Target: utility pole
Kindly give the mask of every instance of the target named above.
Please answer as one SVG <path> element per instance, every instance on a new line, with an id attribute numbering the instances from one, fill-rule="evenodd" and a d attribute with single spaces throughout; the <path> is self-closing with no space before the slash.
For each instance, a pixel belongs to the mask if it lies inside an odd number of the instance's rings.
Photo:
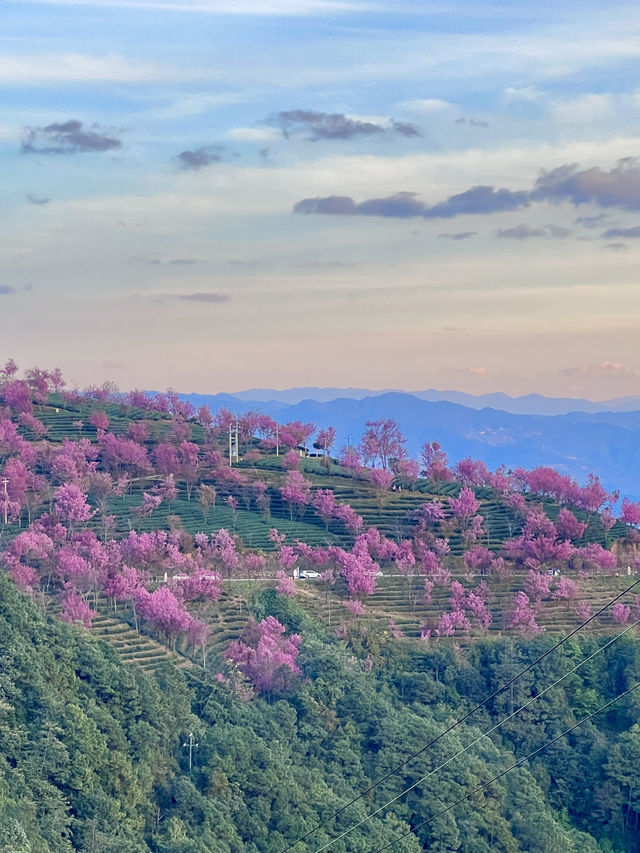
<path id="1" fill-rule="evenodd" d="M 229 466 L 232 467 L 233 461 L 239 461 L 239 426 L 237 420 L 234 425 L 229 424 Z"/>
<path id="2" fill-rule="evenodd" d="M 277 422 L 275 428 L 276 451 L 276 456 L 279 457 L 279 426 Z"/>
<path id="3" fill-rule="evenodd" d="M 188 737 L 188 741 L 182 744 L 183 748 L 189 748 L 189 772 L 192 768 L 192 761 L 193 749 L 198 747 L 199 745 L 196 741 L 194 744 L 194 736 L 192 732 L 189 732 Z"/>
<path id="4" fill-rule="evenodd" d="M 7 477 L 3 477 L 2 482 L 3 482 L 4 504 L 4 511 L 3 515 L 4 521 L 4 525 L 6 526 L 8 522 L 8 497 L 7 486 L 9 481 Z"/>

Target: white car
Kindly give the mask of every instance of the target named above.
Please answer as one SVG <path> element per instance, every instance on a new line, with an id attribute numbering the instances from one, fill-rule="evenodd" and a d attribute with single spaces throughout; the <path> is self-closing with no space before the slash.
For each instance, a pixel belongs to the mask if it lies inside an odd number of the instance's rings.
<path id="1" fill-rule="evenodd" d="M 304 571 L 300 571 L 299 577 L 302 579 L 307 578 L 316 578 L 320 577 L 320 573 L 314 571 L 310 571 L 302 570 Z"/>

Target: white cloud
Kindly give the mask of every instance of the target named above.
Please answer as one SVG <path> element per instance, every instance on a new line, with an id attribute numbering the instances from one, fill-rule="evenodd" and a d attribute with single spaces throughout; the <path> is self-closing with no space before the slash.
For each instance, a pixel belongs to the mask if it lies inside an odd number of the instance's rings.
<path id="1" fill-rule="evenodd" d="M 226 134 L 227 138 L 239 141 L 254 142 L 268 142 L 281 138 L 281 133 L 274 128 L 258 127 L 254 128 L 246 127 L 239 127 L 228 130 Z"/>
<path id="2" fill-rule="evenodd" d="M 117 54 L 110 54 L 100 57 L 74 53 L 40 55 L 0 56 L 0 83 L 7 84 L 59 83 L 72 82 L 150 82 L 167 78 L 167 71 L 157 66 L 132 63 Z"/>
<path id="3" fill-rule="evenodd" d="M 163 11 L 192 12 L 213 14 L 230 15 L 297 16 L 342 12 L 363 12 L 384 8 L 384 4 L 357 0 L 36 0 L 38 5 L 45 3 L 49 5 L 96 7 L 119 9 L 125 8 Z M 30 2 L 34 5 L 34 0 L 10 0 L 24 6 Z"/>
<path id="4" fill-rule="evenodd" d="M 517 86 L 515 87 L 507 87 L 505 91 L 505 96 L 508 101 L 523 101 L 536 103 L 540 101 L 544 94 L 539 89 L 534 86 Z"/>
<path id="5" fill-rule="evenodd" d="M 15 142 L 19 136 L 19 134 L 15 126 L 4 125 L 0 124 L 0 141 L 11 141 Z"/>
<path id="6" fill-rule="evenodd" d="M 590 93 L 574 98 L 565 98 L 550 101 L 550 107 L 554 117 L 564 123 L 590 123 L 594 121 L 604 119 L 611 115 L 620 97 L 609 94 L 596 94 Z"/>
<path id="7" fill-rule="evenodd" d="M 215 94 L 186 94 L 178 96 L 169 104 L 163 107 L 149 110 L 147 114 L 154 119 L 169 120 L 199 115 L 233 105 L 246 102 L 252 99 L 250 95 L 233 92 L 223 92 Z"/>
<path id="8" fill-rule="evenodd" d="M 433 98 L 427 98 L 425 99 L 416 99 L 402 102 L 397 105 L 401 108 L 411 112 L 424 113 L 435 113 L 458 108 L 453 104 L 444 100 Z"/>

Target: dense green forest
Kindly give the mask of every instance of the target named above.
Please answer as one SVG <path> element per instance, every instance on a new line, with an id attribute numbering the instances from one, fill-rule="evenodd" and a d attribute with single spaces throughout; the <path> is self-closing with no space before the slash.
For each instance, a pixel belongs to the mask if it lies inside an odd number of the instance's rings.
<path id="1" fill-rule="evenodd" d="M 450 646 L 420 646 L 391 638 L 352 638 L 350 648 L 304 614 L 295 602 L 260 592 L 252 605 L 258 619 L 271 612 L 292 630 L 305 630 L 299 661 L 303 674 L 283 692 L 247 700 L 239 678 L 232 688 L 205 674 L 186 674 L 168 665 L 151 676 L 122 664 L 112 649 L 83 630 L 44 617 L 0 575 L 0 635 L 2 654 L 0 685 L 0 847 L 12 853 L 61 851 L 189 853 L 193 851 L 278 853 L 332 814 L 498 687 L 554 642 L 544 634 L 529 642 L 514 639 L 478 641 L 463 654 Z M 484 851 L 639 851 L 640 695 L 634 693 L 537 756 L 529 766 L 516 769 L 448 813 L 392 845 L 391 850 Z M 374 851 L 509 766 L 640 680 L 640 649 L 630 632 L 507 724 L 329 849 L 336 851 Z M 312 852 L 441 764 L 497 721 L 594 652 L 604 640 L 584 637 L 570 640 L 466 723 L 294 849 Z M 194 733 L 193 766 L 188 768 L 187 733 Z"/>

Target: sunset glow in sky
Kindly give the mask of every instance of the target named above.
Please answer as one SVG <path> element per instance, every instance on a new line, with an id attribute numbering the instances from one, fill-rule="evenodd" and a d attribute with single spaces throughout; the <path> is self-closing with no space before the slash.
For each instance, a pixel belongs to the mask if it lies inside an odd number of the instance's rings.
<path id="1" fill-rule="evenodd" d="M 205 392 L 302 385 L 421 389 L 428 387 L 605 398 L 640 393 L 639 301 L 640 233 L 640 89 L 638 83 L 640 8 L 637 3 L 561 0 L 553 3 L 386 0 L 10 0 L 3 5 L 0 39 L 0 159 L 4 180 L 0 259 L 0 358 L 14 357 L 21 365 L 58 366 L 80 384 L 111 379 L 121 386 Z"/>

